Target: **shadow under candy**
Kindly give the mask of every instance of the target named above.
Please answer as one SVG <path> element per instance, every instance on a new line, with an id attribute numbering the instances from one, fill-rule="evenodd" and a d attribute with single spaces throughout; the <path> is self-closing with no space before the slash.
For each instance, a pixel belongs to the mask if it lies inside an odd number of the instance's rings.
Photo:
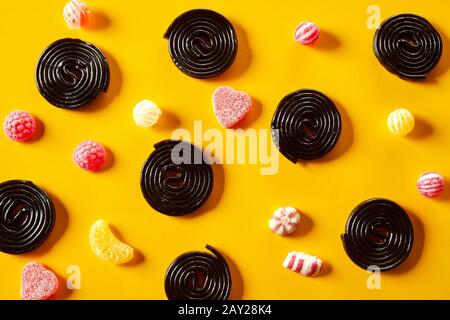
<path id="1" fill-rule="evenodd" d="M 78 110 L 87 113 L 93 112 L 97 112 L 110 105 L 119 94 L 121 89 L 122 83 L 122 74 L 119 66 L 113 56 L 106 51 L 102 47 L 101 50 L 108 62 L 110 73 L 109 85 L 106 92 L 101 92 L 93 102 L 89 105 Z"/>
<path id="2" fill-rule="evenodd" d="M 193 213 L 180 217 L 178 218 L 187 219 L 191 219 L 208 212 L 214 210 L 219 203 L 224 191 L 224 173 L 223 166 L 218 164 L 213 164 L 212 167 L 214 179 L 213 188 L 211 194 L 206 202 L 203 206 Z"/>
<path id="3" fill-rule="evenodd" d="M 34 118 L 36 123 L 36 131 L 34 135 L 31 140 L 24 142 L 31 144 L 36 142 L 42 138 L 45 132 L 45 128 L 44 124 L 38 117 L 33 115 Z"/>
<path id="4" fill-rule="evenodd" d="M 227 255 L 222 252 L 221 253 L 221 254 L 224 258 L 229 268 L 231 275 L 232 282 L 230 296 L 229 295 L 229 300 L 242 300 L 244 292 L 244 283 L 243 278 L 234 260 Z"/>
<path id="5" fill-rule="evenodd" d="M 250 65 L 252 60 L 252 52 L 249 46 L 247 34 L 243 28 L 237 23 L 233 22 L 234 27 L 238 41 L 238 48 L 237 55 L 233 63 L 228 70 L 227 70 L 222 74 L 212 78 L 206 79 L 206 81 L 217 82 L 227 82 L 239 77 L 246 72 Z"/>
<path id="6" fill-rule="evenodd" d="M 335 102 L 335 104 L 340 114 L 342 123 L 342 128 L 340 136 L 333 150 L 324 157 L 320 159 L 312 161 L 314 162 L 321 163 L 332 161 L 340 157 L 348 151 L 351 147 L 353 143 L 354 136 L 353 135 L 353 127 L 350 119 L 347 113 L 341 105 Z"/>
<path id="7" fill-rule="evenodd" d="M 50 297 L 50 300 L 65 300 L 69 298 L 72 293 L 73 290 L 68 288 L 67 284 L 67 280 L 56 272 L 52 271 L 53 272 L 54 272 L 58 280 L 59 286 L 57 291 L 54 295 Z"/>
<path id="8" fill-rule="evenodd" d="M 262 112 L 262 104 L 259 100 L 252 97 L 252 104 L 249 112 L 239 123 L 238 122 L 234 128 L 234 129 L 238 128 L 247 129 L 251 128 L 251 127 L 258 119 L 261 116 Z"/>
<path id="9" fill-rule="evenodd" d="M 171 131 L 175 130 L 179 128 L 181 124 L 181 120 L 179 118 L 176 114 L 169 110 L 163 109 L 162 114 L 158 120 L 158 121 L 154 126 L 155 129 L 160 130 L 167 131 Z"/>
<path id="10" fill-rule="evenodd" d="M 340 40 L 335 36 L 329 32 L 325 30 L 321 30 L 320 34 L 320 38 L 318 40 L 312 47 L 321 50 L 333 50 L 339 48 L 341 44 Z"/>
<path id="11" fill-rule="evenodd" d="M 388 274 L 403 274 L 408 272 L 416 266 L 420 259 L 423 251 L 425 239 L 425 234 L 424 227 L 422 223 L 419 218 L 408 209 L 407 212 L 411 220 L 413 226 L 414 232 L 414 241 L 411 252 L 404 262 L 396 268 L 388 272 Z"/>
<path id="12" fill-rule="evenodd" d="M 439 33 L 442 40 L 443 48 L 442 55 L 439 62 L 433 70 L 429 73 L 427 77 L 423 82 L 424 83 L 430 84 L 434 84 L 437 82 L 437 78 L 441 77 L 442 76 L 446 73 L 450 66 L 450 56 L 448 50 L 449 47 L 450 49 L 450 42 L 446 35 L 445 34 L 441 29 L 434 26 L 435 28 L 438 32 Z"/>
<path id="13" fill-rule="evenodd" d="M 104 12 L 99 9 L 95 8 L 94 7 L 89 17 L 88 24 L 87 22 L 86 28 L 87 30 L 94 31 L 100 31 L 105 29 L 109 27 L 111 23 L 110 19 L 109 18 Z"/>
<path id="14" fill-rule="evenodd" d="M 415 119 L 415 124 L 414 129 L 409 135 L 410 138 L 415 139 L 423 139 L 428 137 L 432 135 L 434 131 L 432 126 L 422 118 L 416 116 Z"/>
<path id="15" fill-rule="evenodd" d="M 46 190 L 53 202 L 55 210 L 55 223 L 53 228 L 50 234 L 40 247 L 28 253 L 23 254 L 26 257 L 32 259 L 42 256 L 49 252 L 59 239 L 62 237 L 66 230 L 68 225 L 68 217 L 67 210 L 58 197 L 51 193 Z"/>

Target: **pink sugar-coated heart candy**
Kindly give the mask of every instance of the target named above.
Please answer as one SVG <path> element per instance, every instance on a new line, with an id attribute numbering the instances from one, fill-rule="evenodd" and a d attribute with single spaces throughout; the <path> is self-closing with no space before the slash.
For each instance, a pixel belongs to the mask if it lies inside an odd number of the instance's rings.
<path id="1" fill-rule="evenodd" d="M 238 123 L 249 113 L 252 103 L 252 99 L 247 93 L 238 91 L 226 86 L 218 87 L 213 94 L 213 102 L 214 112 L 220 124 L 225 128 L 232 128 Z"/>
<path id="2" fill-rule="evenodd" d="M 47 269 L 41 264 L 35 261 L 33 261 L 25 265 L 22 271 L 22 279 L 21 296 L 22 300 L 45 300 L 51 297 L 57 291 L 59 286 L 57 277 L 53 272 Z"/>

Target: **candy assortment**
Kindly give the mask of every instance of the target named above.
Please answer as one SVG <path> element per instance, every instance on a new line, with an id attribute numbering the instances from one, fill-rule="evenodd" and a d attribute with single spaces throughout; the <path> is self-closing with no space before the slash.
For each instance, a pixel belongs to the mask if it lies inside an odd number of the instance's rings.
<path id="1" fill-rule="evenodd" d="M 201 149 L 184 141 L 164 140 L 157 144 L 142 168 L 140 182 L 143 196 L 153 210 L 168 216 L 178 217 L 194 213 L 206 204 L 213 190 L 214 176 L 211 164 L 205 160 Z M 108 60 L 101 50 L 93 44 L 79 39 L 65 38 L 54 41 L 44 50 L 37 63 L 35 74 L 38 91 L 49 104 L 63 109 L 74 110 L 88 106 L 102 93 L 107 93 L 111 75 Z M 293 163 L 310 161 L 324 158 L 332 151 L 340 140 L 343 123 L 340 112 L 333 101 L 323 93 L 312 89 L 300 89 L 285 96 L 278 105 L 273 115 L 271 126 L 274 141 L 281 154 Z M 380 198 L 365 201 L 355 208 L 348 219 L 342 241 L 345 252 L 353 263 L 364 270 L 376 264 L 383 272 L 396 268 L 408 258 L 414 243 L 414 228 L 407 212 L 394 201 Z M 233 24 L 219 12 L 203 9 L 194 9 L 179 15 L 171 24 L 164 36 L 169 43 L 169 55 L 176 67 L 183 73 L 193 78 L 202 79 L 216 77 L 226 72 L 236 60 L 238 48 L 238 38 Z M 442 54 L 442 40 L 437 30 L 425 18 L 411 14 L 401 14 L 385 20 L 376 32 L 373 41 L 373 50 L 380 63 L 390 72 L 405 80 L 423 80 L 437 66 Z M 24 254 L 40 247 L 52 231 L 57 216 L 52 198 L 42 189 L 27 180 L 10 180 L 0 184 L 0 251 L 7 254 Z M 231 292 L 231 273 L 226 259 L 214 247 L 207 245 L 208 252 L 191 251 L 176 258 L 168 268 L 165 277 L 165 292 L 169 300 L 226 300 Z M 219 86 L 212 94 L 213 112 L 221 126 L 228 129 L 236 127 L 251 112 L 252 100 L 250 95 L 227 86 Z M 119 240 L 104 220 L 99 220 L 90 227 L 89 245 L 98 258 L 117 264 L 125 264 L 133 260 L 136 250 Z M 38 262 L 33 261 L 23 266 L 21 296 L 25 300 L 46 300 L 58 291 L 59 284 L 57 275 Z M 11 141 L 24 142 L 34 139 L 37 129 L 36 119 L 25 111 L 17 110 L 9 113 L 3 123 L 3 132 Z M 73 161 L 80 168 L 89 171 L 100 171 L 106 163 L 107 153 L 103 145 L 90 139 L 80 143 L 73 152 Z M 322 260 L 303 252 L 291 251 L 282 263 L 284 268 L 308 277 L 320 276 L 323 266 Z M 269 228 L 275 235 L 286 236 L 293 234 L 301 222 L 301 213 L 291 206 L 277 209 L 269 221 Z M 84 27 L 92 17 L 90 7 L 81 0 L 70 0 L 63 9 L 63 17 L 68 27 L 74 29 Z M 156 104 L 149 100 L 141 100 L 134 108 L 132 114 L 136 125 L 143 128 L 154 127 L 164 114 Z M 406 136 L 415 129 L 415 117 L 409 110 L 403 108 L 392 111 L 387 120 L 389 130 L 395 135 Z M 444 192 L 445 180 L 440 173 L 428 172 L 419 177 L 417 185 L 420 194 L 427 198 L 437 197 Z M 314 22 L 302 22 L 295 30 L 294 38 L 297 43 L 309 46 L 319 41 L 321 30 Z"/>

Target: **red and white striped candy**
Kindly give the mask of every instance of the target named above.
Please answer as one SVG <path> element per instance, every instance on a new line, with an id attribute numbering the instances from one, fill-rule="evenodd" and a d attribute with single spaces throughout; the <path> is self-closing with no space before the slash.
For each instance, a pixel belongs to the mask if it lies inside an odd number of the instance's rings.
<path id="1" fill-rule="evenodd" d="M 311 22 L 302 22 L 296 29 L 294 37 L 297 42 L 303 45 L 308 45 L 312 44 L 319 39 L 320 34 L 320 30 L 318 26 L 315 24 Z"/>
<path id="2" fill-rule="evenodd" d="M 70 0 L 65 6 L 63 11 L 63 15 L 66 22 L 69 28 L 76 29 L 80 28 L 87 24 L 89 15 L 90 14 L 90 10 L 87 4 L 80 0 Z"/>
<path id="3" fill-rule="evenodd" d="M 322 260 L 314 256 L 312 256 L 302 252 L 290 252 L 287 257 L 284 261 L 283 266 L 288 269 L 292 271 L 305 276 L 312 277 L 317 276 L 321 272 L 323 265 Z"/>
<path id="4" fill-rule="evenodd" d="M 295 208 L 291 207 L 287 207 L 285 208 L 281 208 L 276 210 L 269 222 L 269 228 L 276 234 L 282 236 L 286 236 L 293 233 L 296 229 L 300 221 L 301 217 L 299 212 Z"/>
<path id="5" fill-rule="evenodd" d="M 419 192 L 424 196 L 428 198 L 432 198 L 437 196 L 443 193 L 445 186 L 445 182 L 443 177 L 439 173 L 433 172 L 429 172 L 422 175 L 419 179 L 417 185 Z"/>

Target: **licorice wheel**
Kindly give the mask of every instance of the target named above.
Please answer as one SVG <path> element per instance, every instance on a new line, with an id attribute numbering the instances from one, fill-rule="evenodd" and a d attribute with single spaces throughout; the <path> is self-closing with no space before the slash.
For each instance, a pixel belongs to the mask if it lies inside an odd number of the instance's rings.
<path id="1" fill-rule="evenodd" d="M 186 215 L 195 211 L 205 204 L 211 193 L 213 186 L 213 173 L 211 165 L 205 161 L 201 150 L 189 143 L 175 140 L 165 140 L 155 145 L 155 149 L 144 164 L 141 174 L 141 189 L 145 198 L 152 208 L 161 213 L 171 216 L 181 216 Z"/>
<path id="2" fill-rule="evenodd" d="M 169 300 L 227 300 L 230 294 L 232 281 L 230 272 L 227 263 L 220 253 L 211 246 L 207 245 L 206 248 L 212 253 L 194 251 L 185 253 L 181 255 L 173 261 L 166 272 L 165 279 L 165 292 Z"/>
<path id="3" fill-rule="evenodd" d="M 109 85 L 110 75 L 110 71 L 107 59 L 100 50 L 94 45 L 78 39 L 71 39 L 67 38 L 58 40 L 45 49 L 38 62 L 36 70 L 36 83 L 39 91 L 44 98 L 51 104 L 57 107 L 67 109 L 77 109 L 87 105 L 93 101 L 101 92 L 106 92 Z"/>
<path id="4" fill-rule="evenodd" d="M 341 118 L 340 114 L 334 103 L 326 96 L 322 93 L 314 90 L 304 89 L 292 93 L 283 98 L 279 104 L 274 114 L 271 127 L 273 139 L 279 150 L 287 159 L 296 164 L 299 160 L 315 160 L 323 157 L 333 149 L 339 139 L 342 127 Z"/>
<path id="5" fill-rule="evenodd" d="M 414 233 L 411 221 L 404 209 L 394 202 L 390 200 L 382 199 L 372 199 L 364 202 L 354 209 L 347 222 L 346 229 L 346 233 L 342 235 L 342 239 L 345 250 L 350 259 L 357 265 L 366 270 L 372 266 L 376 266 L 382 271 L 388 271 L 397 267 L 407 258 L 412 248 L 414 240 Z"/>
<path id="6" fill-rule="evenodd" d="M 202 9 L 196 9 L 184 13 L 174 20 L 163 37 L 169 40 L 169 52 L 174 63 L 181 71 L 189 76 L 196 78 L 210 78 L 221 74 L 227 70 L 232 64 L 236 58 L 238 47 L 238 42 L 235 30 L 233 26 L 225 17 L 218 13 L 210 10 Z"/>
<path id="7" fill-rule="evenodd" d="M 19 254 L 31 251 L 39 247 L 46 239 L 50 233 L 55 223 L 55 212 L 53 203 L 47 193 L 29 181 L 19 180 L 13 180 L 0 183 L 0 251 L 11 254 Z"/>
<path id="8" fill-rule="evenodd" d="M 410 80 L 420 80 L 425 79 L 427 75 L 438 63 L 441 57 L 443 47 L 441 38 L 437 30 L 425 18 L 412 14 L 401 14 L 392 17 L 383 22 L 375 34 L 373 45 L 374 52 L 379 61 L 387 70 L 403 79 Z"/>

